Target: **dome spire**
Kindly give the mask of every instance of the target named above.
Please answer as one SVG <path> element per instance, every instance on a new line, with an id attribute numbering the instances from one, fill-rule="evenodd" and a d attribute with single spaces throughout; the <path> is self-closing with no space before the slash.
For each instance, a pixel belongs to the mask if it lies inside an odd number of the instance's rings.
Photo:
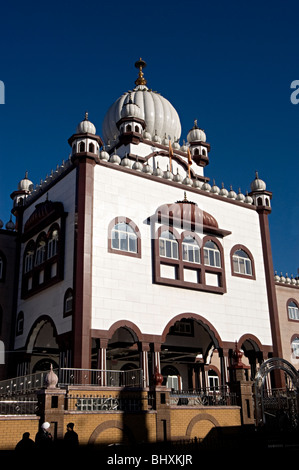
<path id="1" fill-rule="evenodd" d="M 146 66 L 146 62 L 140 58 L 139 60 L 135 62 L 135 66 L 138 70 L 139 68 L 139 74 L 137 79 L 135 82 L 136 85 L 146 85 L 147 82 L 145 78 L 144 79 L 143 68 L 147 67 Z"/>

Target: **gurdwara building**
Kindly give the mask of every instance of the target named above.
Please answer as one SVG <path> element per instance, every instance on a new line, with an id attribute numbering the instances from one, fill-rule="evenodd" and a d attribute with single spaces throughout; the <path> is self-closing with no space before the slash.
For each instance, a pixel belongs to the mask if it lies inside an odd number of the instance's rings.
<path id="1" fill-rule="evenodd" d="M 0 366 L 3 378 L 8 372 L 14 376 L 59 367 L 72 367 L 84 369 L 118 370 L 143 369 L 143 386 L 149 386 L 154 370 L 160 371 L 168 388 L 187 390 L 227 383 L 228 366 L 236 343 L 243 352 L 253 377 L 261 363 L 270 356 L 282 357 L 283 353 L 272 259 L 268 218 L 271 213 L 271 194 L 257 173 L 246 194 L 216 186 L 204 174 L 209 161 L 210 144 L 196 121 L 183 142 L 179 115 L 167 99 L 148 88 L 144 73 L 145 62 L 140 59 L 135 65 L 139 70 L 134 89 L 125 93 L 111 105 L 104 119 L 102 132 L 99 136 L 87 113 L 69 138 L 70 156 L 40 184 L 34 186 L 26 174 L 12 194 L 13 206 L 12 215 L 16 218 L 0 229 L 0 300 L 2 320 Z"/>

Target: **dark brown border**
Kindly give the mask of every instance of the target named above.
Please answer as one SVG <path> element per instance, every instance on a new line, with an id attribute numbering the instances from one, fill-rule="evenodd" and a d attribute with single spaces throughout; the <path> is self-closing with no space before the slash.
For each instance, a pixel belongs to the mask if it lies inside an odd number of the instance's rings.
<path id="1" fill-rule="evenodd" d="M 237 277 L 254 280 L 256 280 L 255 267 L 254 259 L 252 254 L 249 249 L 245 246 L 240 244 L 236 244 L 231 248 L 230 255 L 231 271 L 231 275 Z M 239 273 L 236 273 L 233 268 L 233 256 L 235 251 L 240 250 L 238 249 L 242 249 L 248 256 L 251 261 L 252 274 L 251 275 L 247 275 Z"/>
<path id="2" fill-rule="evenodd" d="M 137 225 L 129 218 L 122 216 L 118 216 L 111 220 L 111 221 L 108 226 L 108 252 L 110 253 L 137 258 L 141 258 L 141 238 L 140 231 Z M 129 225 L 133 229 L 137 236 L 137 251 L 136 253 L 119 250 L 115 249 L 112 247 L 112 243 L 111 232 L 113 228 L 117 223 L 125 223 Z"/>

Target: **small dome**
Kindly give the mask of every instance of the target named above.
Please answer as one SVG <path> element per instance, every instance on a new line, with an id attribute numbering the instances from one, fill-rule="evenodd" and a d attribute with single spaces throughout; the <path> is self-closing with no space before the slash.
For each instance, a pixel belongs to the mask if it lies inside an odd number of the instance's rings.
<path id="1" fill-rule="evenodd" d="M 152 140 L 152 136 L 151 135 L 148 131 L 144 131 L 143 136 L 145 140 Z"/>
<path id="2" fill-rule="evenodd" d="M 147 163 L 143 166 L 142 170 L 144 173 L 151 174 L 153 173 L 153 168 Z"/>
<path id="3" fill-rule="evenodd" d="M 121 166 L 128 167 L 126 168 L 131 168 L 131 163 L 128 157 L 126 155 L 121 161 Z"/>
<path id="4" fill-rule="evenodd" d="M 168 170 L 164 171 L 163 177 L 166 179 L 173 180 L 173 176 L 174 177 L 172 172 L 170 170 L 169 172 L 169 167 L 167 164 L 167 169 Z"/>
<path id="5" fill-rule="evenodd" d="M 179 172 L 177 168 L 177 172 L 174 176 L 174 179 L 173 180 L 178 183 L 182 183 L 183 179 L 181 175 L 180 176 Z"/>
<path id="6" fill-rule="evenodd" d="M 181 148 L 179 143 L 176 139 L 172 145 L 173 149 L 177 150 L 181 150 L 179 149 Z"/>
<path id="7" fill-rule="evenodd" d="M 118 164 L 122 163 L 121 162 L 121 158 L 115 153 L 114 154 L 110 156 L 109 161 L 109 163 Z"/>
<path id="8" fill-rule="evenodd" d="M 215 181 L 213 181 L 213 186 L 211 188 L 211 193 L 215 194 L 219 194 L 220 193 L 220 189 L 215 183 Z"/>
<path id="9" fill-rule="evenodd" d="M 202 185 L 201 189 L 208 192 L 211 190 L 211 187 L 209 183 L 207 182 L 206 182 Z"/>
<path id="10" fill-rule="evenodd" d="M 15 226 L 14 221 L 13 223 L 11 216 L 10 219 L 6 224 L 5 227 L 7 230 L 11 230 L 11 231 L 15 229 Z"/>
<path id="11" fill-rule="evenodd" d="M 237 195 L 236 200 L 241 201 L 239 202 L 244 202 L 245 200 L 245 198 L 244 194 L 241 193 L 241 189 L 239 187 L 239 191 Z"/>
<path id="12" fill-rule="evenodd" d="M 253 199 L 252 197 L 248 195 L 248 191 L 246 191 L 246 195 L 244 201 L 244 202 L 248 204 L 252 204 L 253 203 Z"/>
<path id="13" fill-rule="evenodd" d="M 161 137 L 157 134 L 157 131 L 155 131 L 155 133 L 152 139 L 154 141 L 152 142 L 160 143 L 160 145 L 162 141 Z"/>
<path id="14" fill-rule="evenodd" d="M 103 148 L 100 152 L 99 156 L 100 160 L 103 160 L 108 161 L 110 157 L 109 153 L 104 149 Z"/>
<path id="15" fill-rule="evenodd" d="M 233 189 L 231 185 L 230 190 L 228 193 L 227 197 L 231 199 L 236 199 L 237 197 L 237 195 L 235 191 Z"/>
<path id="16" fill-rule="evenodd" d="M 226 197 L 228 196 L 228 192 L 226 188 L 225 188 L 223 183 L 222 182 L 222 186 L 219 193 L 221 196 Z"/>
<path id="17" fill-rule="evenodd" d="M 121 110 L 121 116 L 122 118 L 129 117 L 136 118 L 140 118 L 141 113 L 140 108 L 137 104 L 132 101 L 131 94 L 129 94 L 124 102 L 123 106 Z"/>
<path id="18" fill-rule="evenodd" d="M 185 153 L 187 153 L 188 149 L 188 147 L 185 142 L 185 141 L 184 139 L 183 144 L 180 148 L 181 151 Z"/>
<path id="19" fill-rule="evenodd" d="M 163 177 L 163 170 L 161 170 L 159 166 L 159 162 L 157 162 L 157 166 L 153 173 L 155 177 L 156 176 L 159 177 Z"/>
<path id="20" fill-rule="evenodd" d="M 136 160 L 133 165 L 132 168 L 137 171 L 142 171 L 143 167 L 142 163 L 137 160 Z"/>
<path id="21" fill-rule="evenodd" d="M 205 133 L 202 129 L 198 128 L 197 123 L 197 119 L 196 121 L 195 119 L 193 128 L 190 130 L 187 136 L 187 139 L 189 143 L 191 142 L 195 142 L 199 141 L 206 142 L 206 137 Z"/>
<path id="22" fill-rule="evenodd" d="M 188 175 L 187 174 L 183 181 L 183 184 L 188 186 L 192 186 L 193 184 L 191 177 L 190 179 Z"/>
<path id="23" fill-rule="evenodd" d="M 25 176 L 19 183 L 18 186 L 18 190 L 23 191 L 31 191 L 33 188 L 33 183 L 28 178 L 28 174 L 26 171 Z"/>
<path id="24" fill-rule="evenodd" d="M 86 111 L 85 115 L 85 119 L 79 123 L 76 130 L 76 134 L 91 134 L 95 135 L 96 133 L 96 129 L 93 123 L 91 123 L 88 119 L 88 114 Z"/>
<path id="25" fill-rule="evenodd" d="M 256 176 L 254 181 L 251 184 L 251 191 L 262 191 L 266 190 L 266 183 L 258 177 L 258 172 L 256 172 Z"/>

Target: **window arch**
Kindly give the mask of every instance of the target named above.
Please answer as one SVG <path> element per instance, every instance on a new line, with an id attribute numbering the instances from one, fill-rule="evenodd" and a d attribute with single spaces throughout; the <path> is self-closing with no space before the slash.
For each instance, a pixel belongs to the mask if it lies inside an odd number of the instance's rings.
<path id="1" fill-rule="evenodd" d="M 79 152 L 85 152 L 85 144 L 82 140 L 79 145 Z"/>
<path id="2" fill-rule="evenodd" d="M 299 311 L 298 304 L 295 299 L 289 299 L 287 303 L 288 319 L 294 321 L 299 321 Z"/>
<path id="3" fill-rule="evenodd" d="M 162 257 L 170 258 L 174 259 L 178 259 L 179 253 L 178 242 L 176 238 L 172 232 L 168 230 L 164 230 L 160 235 L 159 240 L 159 255 Z"/>
<path id="4" fill-rule="evenodd" d="M 20 311 L 17 317 L 16 328 L 16 334 L 17 336 L 23 334 L 24 328 L 24 315 L 23 311 Z"/>
<path id="5" fill-rule="evenodd" d="M 94 153 L 95 151 L 95 147 L 93 143 L 90 143 L 89 146 L 89 151 L 90 153 Z"/>
<path id="6" fill-rule="evenodd" d="M 32 239 L 27 245 L 25 249 L 24 256 L 24 272 L 25 274 L 31 272 L 34 266 L 34 265 L 35 243 Z"/>
<path id="7" fill-rule="evenodd" d="M 255 279 L 255 272 L 254 259 L 251 253 L 248 248 L 242 245 L 235 245 L 231 250 L 230 254 L 231 260 L 231 272 L 233 276 Z"/>
<path id="8" fill-rule="evenodd" d="M 124 217 L 117 217 L 111 221 L 108 228 L 108 252 L 114 253 L 136 257 L 141 257 L 141 240 L 139 228 L 137 226 L 131 219 Z"/>

